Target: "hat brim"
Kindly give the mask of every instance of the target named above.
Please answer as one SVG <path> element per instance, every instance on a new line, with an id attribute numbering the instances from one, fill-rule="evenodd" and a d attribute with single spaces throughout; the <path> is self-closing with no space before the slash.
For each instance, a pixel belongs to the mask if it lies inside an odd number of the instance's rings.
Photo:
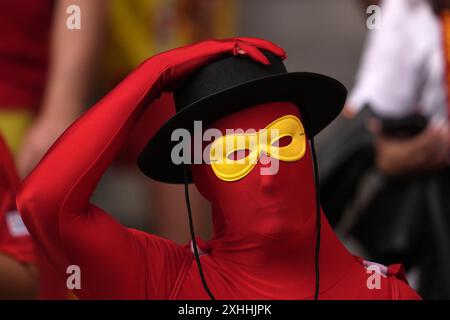
<path id="1" fill-rule="evenodd" d="M 282 101 L 293 102 L 299 107 L 307 134 L 309 138 L 313 137 L 337 117 L 342 110 L 347 96 L 347 90 L 340 82 L 334 79 L 320 74 L 305 72 L 294 72 L 270 76 L 245 83 L 205 97 L 193 103 L 180 111 L 163 125 L 151 139 L 141 153 L 138 159 L 138 165 L 140 169 L 146 176 L 159 181 L 169 183 L 185 183 L 185 177 L 184 166 L 174 164 L 171 158 L 172 148 L 180 142 L 170 140 L 174 129 L 183 128 L 193 133 L 194 121 L 202 121 L 203 129 L 214 121 L 224 116 L 248 107 L 271 102 Z M 187 182 L 191 182 L 190 175 Z"/>

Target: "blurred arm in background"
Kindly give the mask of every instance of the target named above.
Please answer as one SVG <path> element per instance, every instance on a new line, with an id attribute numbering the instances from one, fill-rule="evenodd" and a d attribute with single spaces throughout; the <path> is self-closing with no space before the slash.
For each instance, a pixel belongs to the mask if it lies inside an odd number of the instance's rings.
<path id="1" fill-rule="evenodd" d="M 84 108 L 89 93 L 97 56 L 100 48 L 106 13 L 106 0 L 59 0 L 56 4 L 53 20 L 50 55 L 50 65 L 45 94 L 42 103 L 42 109 L 26 136 L 19 152 L 17 162 L 19 172 L 22 177 L 29 173 L 60 134 L 74 121 Z M 78 5 L 81 9 L 81 29 L 69 30 L 66 26 L 66 21 L 69 16 L 66 10 L 69 5 Z"/>
<path id="2" fill-rule="evenodd" d="M 32 265 L 28 264 L 23 264 L 7 255 L 0 253 L 0 300 L 5 299 L 32 299 L 37 297 L 37 281 L 38 277 L 36 268 Z"/>
<path id="3" fill-rule="evenodd" d="M 441 169 L 450 165 L 450 133 L 448 124 L 430 125 L 422 132 L 412 138 L 404 139 L 399 139 L 389 138 L 383 135 L 376 125 L 371 125 L 371 129 L 375 135 L 375 147 L 377 151 L 376 158 L 376 164 L 379 169 L 386 174 L 392 176 L 432 171 Z"/>

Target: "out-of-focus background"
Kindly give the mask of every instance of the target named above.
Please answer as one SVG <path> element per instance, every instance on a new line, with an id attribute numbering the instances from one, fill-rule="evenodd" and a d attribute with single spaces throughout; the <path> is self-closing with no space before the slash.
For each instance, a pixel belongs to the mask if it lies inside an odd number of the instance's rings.
<path id="1" fill-rule="evenodd" d="M 26 176 L 64 129 L 146 58 L 159 52 L 203 39 L 239 36 L 261 37 L 275 42 L 287 51 L 288 58 L 285 63 L 289 71 L 310 71 L 328 75 L 341 81 L 351 92 L 343 114 L 318 136 L 319 164 L 323 207 L 331 223 L 343 241 L 354 253 L 384 264 L 404 262 L 411 283 L 426 298 L 450 298 L 449 192 L 450 180 L 449 170 L 450 136 L 448 125 L 447 79 L 448 1 L 439 0 L 171 0 L 18 0 L 0 4 L 0 31 L 0 131 L 13 151 L 20 174 Z M 144 142 L 173 112 L 173 104 L 163 99 L 160 105 L 166 107 L 161 114 L 152 114 L 145 126 L 137 130 L 97 188 L 93 201 L 119 219 L 123 224 L 158 234 L 181 243 L 189 241 L 187 214 L 182 186 L 168 185 L 149 180 L 138 171 L 135 159 Z M 205 239 L 210 235 L 209 205 L 192 185 L 191 189 L 196 233 Z M 69 17 L 78 12 L 74 5 L 81 10 L 81 29 L 68 27 Z"/>

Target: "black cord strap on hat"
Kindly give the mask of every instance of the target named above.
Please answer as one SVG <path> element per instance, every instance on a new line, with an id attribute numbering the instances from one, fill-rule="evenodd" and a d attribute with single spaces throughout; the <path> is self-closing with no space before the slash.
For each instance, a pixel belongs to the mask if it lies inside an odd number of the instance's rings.
<path id="1" fill-rule="evenodd" d="M 214 296 L 207 285 L 201 265 L 197 244 L 195 237 L 195 235 L 193 223 L 191 206 L 190 202 L 188 184 L 189 184 L 188 173 L 188 168 L 184 164 L 184 183 L 185 199 L 188 212 L 188 216 L 190 232 L 194 254 L 196 260 L 200 275 L 203 286 L 206 292 L 211 300 L 216 300 Z"/>
<path id="2" fill-rule="evenodd" d="M 321 229 L 321 223 L 320 200 L 320 195 L 319 176 L 318 171 L 317 158 L 315 149 L 314 138 L 311 138 L 310 141 L 311 148 L 313 161 L 314 171 L 315 186 L 316 198 L 316 236 L 315 259 L 315 287 L 314 300 L 319 300 L 320 282 L 319 257 L 320 251 Z"/>

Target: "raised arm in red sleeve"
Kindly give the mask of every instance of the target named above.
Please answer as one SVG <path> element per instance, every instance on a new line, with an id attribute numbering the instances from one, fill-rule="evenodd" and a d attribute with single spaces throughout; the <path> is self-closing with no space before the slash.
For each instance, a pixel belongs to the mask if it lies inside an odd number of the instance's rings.
<path id="1" fill-rule="evenodd" d="M 258 48 L 262 48 L 280 56 L 284 55 L 283 50 L 268 42 L 257 39 L 240 39 L 212 40 L 162 53 L 147 60 L 134 71 L 112 91 L 78 120 L 61 136 L 26 180 L 18 197 L 18 207 L 29 230 L 39 247 L 43 250 L 62 276 L 66 274 L 66 268 L 72 264 L 81 267 L 81 289 L 74 293 L 81 298 L 164 298 L 166 292 L 161 292 L 161 288 L 147 288 L 161 281 L 161 277 L 169 277 L 163 281 L 169 288 L 176 281 L 176 275 L 163 270 L 176 271 L 177 265 L 181 263 L 186 250 L 169 241 L 125 228 L 104 211 L 88 202 L 97 183 L 120 149 L 127 136 L 147 106 L 164 91 L 170 91 L 185 77 L 200 67 L 226 54 L 245 54 L 262 63 L 269 63 Z"/>

